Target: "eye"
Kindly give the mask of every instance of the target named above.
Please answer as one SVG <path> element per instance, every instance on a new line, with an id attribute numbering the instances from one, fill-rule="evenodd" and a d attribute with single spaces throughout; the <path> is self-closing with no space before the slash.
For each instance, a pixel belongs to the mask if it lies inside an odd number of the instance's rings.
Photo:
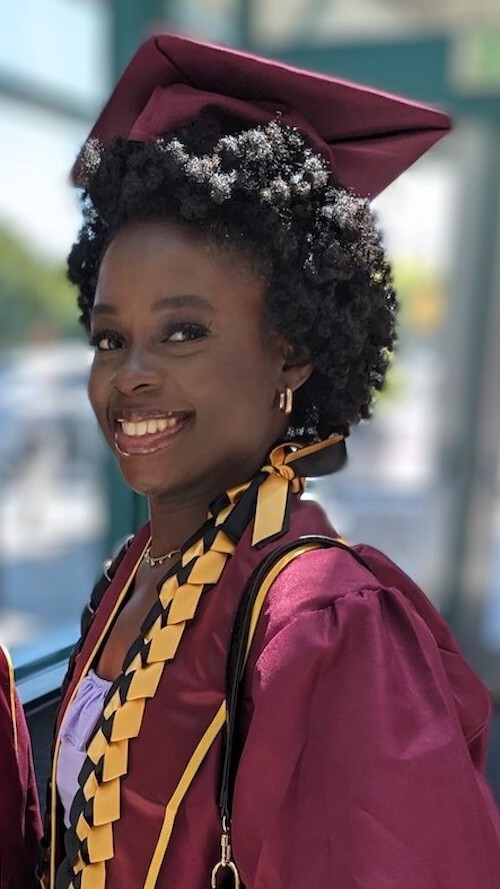
<path id="1" fill-rule="evenodd" d="M 123 344 L 123 338 L 116 332 L 108 330 L 101 331 L 97 331 L 93 333 L 90 339 L 90 345 L 98 351 L 104 352 L 107 351 L 113 351 L 120 348 Z"/>
<path id="2" fill-rule="evenodd" d="M 164 342 L 173 343 L 180 343 L 198 340 L 207 336 L 209 332 L 209 328 L 202 324 L 187 322 L 173 323 L 168 325 L 164 333 Z"/>

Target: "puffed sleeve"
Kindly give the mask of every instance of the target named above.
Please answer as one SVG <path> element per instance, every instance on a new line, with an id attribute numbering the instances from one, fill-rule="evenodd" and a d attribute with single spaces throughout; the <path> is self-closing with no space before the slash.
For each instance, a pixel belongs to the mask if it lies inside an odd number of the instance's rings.
<path id="1" fill-rule="evenodd" d="M 25 717 L 21 703 L 16 693 L 16 710 L 18 741 L 18 759 L 23 797 L 23 805 L 21 815 L 25 847 L 24 858 L 26 863 L 31 862 L 37 864 L 40 854 L 40 843 L 42 832 L 42 826 L 30 737 Z"/>
<path id="2" fill-rule="evenodd" d="M 8 655 L 0 645 L 0 889 L 29 889 L 38 884 L 35 874 L 39 855 L 39 842 L 41 834 L 41 823 L 29 735 L 23 710 L 14 686 L 12 669 Z"/>
<path id="3" fill-rule="evenodd" d="M 233 847 L 247 889 L 478 889 L 500 889 L 500 835 L 498 814 L 490 793 L 471 759 L 440 651 L 427 624 L 401 592 L 366 581 L 362 589 L 341 576 L 334 596 L 324 590 L 324 581 L 314 573 L 315 553 L 300 557 L 301 567 L 293 576 L 288 569 L 276 583 L 272 618 L 268 616 L 261 648 L 252 669 L 248 705 L 252 713 L 236 781 L 233 815 Z"/>

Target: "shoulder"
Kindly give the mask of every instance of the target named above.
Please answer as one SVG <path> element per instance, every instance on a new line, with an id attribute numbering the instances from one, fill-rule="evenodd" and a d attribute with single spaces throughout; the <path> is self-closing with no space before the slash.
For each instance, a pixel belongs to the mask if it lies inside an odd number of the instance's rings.
<path id="1" fill-rule="evenodd" d="M 342 636 L 360 639 L 370 626 L 370 632 L 382 638 L 388 634 L 393 639 L 400 637 L 408 647 L 415 643 L 420 648 L 439 649 L 451 656 L 460 655 L 458 644 L 443 618 L 425 594 L 405 572 L 381 552 L 365 544 L 352 546 L 342 545 L 315 549 L 297 556 L 280 572 L 269 589 L 260 628 L 261 642 L 264 646 L 275 636 L 286 631 L 289 635 L 306 625 L 313 628 L 311 636 L 317 638 L 314 628 L 320 625 L 328 626 L 329 645 Z"/>
<path id="2" fill-rule="evenodd" d="M 1 733 L 4 739 L 6 729 L 11 738 L 17 745 L 17 717 L 18 703 L 14 680 L 14 672 L 12 662 L 7 649 L 0 645 L 0 711 Z"/>
<path id="3" fill-rule="evenodd" d="M 417 687 L 424 685 L 428 695 L 432 687 L 440 689 L 437 698 L 455 702 L 452 708 L 459 718 L 464 735 L 469 741 L 482 735 L 489 719 L 491 704 L 487 690 L 463 657 L 453 634 L 440 614 L 424 593 L 408 575 L 381 552 L 366 545 L 358 545 L 350 549 L 319 549 L 300 555 L 281 572 L 269 590 L 252 657 L 258 678 L 263 673 L 269 678 L 275 669 L 284 669 L 296 677 L 307 662 L 309 670 L 334 671 L 336 684 L 343 675 L 348 686 L 356 674 L 363 675 L 362 683 L 369 687 L 375 678 L 398 674 Z M 365 564 L 358 563 L 356 555 L 361 556 Z M 397 692 L 405 694 L 403 686 Z"/>
<path id="4" fill-rule="evenodd" d="M 458 653 L 458 647 L 445 622 L 426 596 L 406 574 L 380 552 L 365 545 L 340 545 L 320 547 L 297 555 L 275 577 L 267 593 L 256 637 L 257 648 L 265 648 L 288 639 L 287 650 L 293 658 L 298 644 L 302 650 L 311 646 L 320 656 L 322 648 L 329 654 L 332 648 L 360 643 L 367 633 L 380 640 L 390 637 L 393 641 L 398 638 L 409 648 L 418 637 L 418 647 L 441 648 Z"/>
<path id="5" fill-rule="evenodd" d="M 344 545 L 331 545 L 314 549 L 296 556 L 280 571 L 269 590 L 266 609 L 279 612 L 285 611 L 290 618 L 305 613 L 309 613 L 338 605 L 342 600 L 370 592 L 376 594 L 383 584 L 371 570 L 367 561 L 363 562 L 357 558 L 357 551 Z"/>
<path id="6" fill-rule="evenodd" d="M 4 645 L 0 642 L 0 669 L 2 673 L 9 670 L 11 666 L 11 659 L 8 651 Z"/>
<path id="7" fill-rule="evenodd" d="M 8 651 L 0 642 L 0 692 L 3 694 L 10 694 L 10 690 L 14 688 L 14 674 L 12 662 Z"/>
<path id="8" fill-rule="evenodd" d="M 380 677 L 396 671 L 405 674 L 407 665 L 425 661 L 427 672 L 443 673 L 440 654 L 432 629 L 405 594 L 404 572 L 394 572 L 398 585 L 388 584 L 372 570 L 368 557 L 372 554 L 364 548 L 362 560 L 358 561 L 358 551 L 345 546 L 333 546 L 313 550 L 299 555 L 284 568 L 269 588 L 259 623 L 249 664 L 253 678 L 252 695 L 282 682 L 286 685 L 293 675 L 295 692 L 306 675 L 310 691 L 320 676 L 333 673 L 333 684 L 344 683 L 350 687 L 356 675 L 361 685 L 372 685 L 375 674 Z"/>
<path id="9" fill-rule="evenodd" d="M 266 611 L 271 618 L 286 621 L 327 609 L 345 612 L 356 612 L 361 608 L 384 611 L 386 621 L 398 605 L 417 621 L 427 625 L 443 646 L 455 650 L 457 645 L 446 624 L 437 610 L 425 594 L 409 576 L 383 553 L 365 544 L 347 545 L 341 541 L 337 545 L 320 547 L 299 555 L 283 568 L 270 587 L 267 598 Z"/>
<path id="10" fill-rule="evenodd" d="M 349 636 L 360 635 L 360 624 L 382 619 L 380 599 L 386 592 L 380 582 L 367 565 L 360 564 L 349 549 L 333 546 L 318 548 L 298 555 L 286 564 L 275 578 L 268 590 L 256 631 L 250 662 L 268 658 L 277 652 L 281 663 L 320 658 L 325 654 L 329 656 L 349 627 Z"/>

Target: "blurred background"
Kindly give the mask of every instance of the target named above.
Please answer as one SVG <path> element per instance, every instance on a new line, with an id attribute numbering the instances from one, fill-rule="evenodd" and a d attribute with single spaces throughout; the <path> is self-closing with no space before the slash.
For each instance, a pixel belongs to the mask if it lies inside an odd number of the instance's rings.
<path id="1" fill-rule="evenodd" d="M 500 704 L 500 5 L 496 0 L 263 0 L 18 0 L 0 5 L 0 639 L 12 650 L 21 696 L 33 716 L 32 727 L 41 744 L 42 716 L 50 726 L 48 703 L 61 681 L 69 651 L 77 636 L 80 611 L 111 547 L 144 518 L 145 506 L 123 488 L 104 451 L 85 397 L 90 354 L 77 324 L 73 293 L 65 279 L 64 260 L 79 225 L 77 198 L 68 185 L 68 170 L 96 115 L 130 56 L 149 32 L 163 29 L 236 46 L 438 105 L 455 117 L 455 131 L 373 202 L 386 234 L 401 303 L 400 343 L 387 388 L 379 398 L 374 419 L 354 430 L 349 440 L 350 464 L 337 478 L 309 483 L 308 495 L 321 501 L 341 535 L 380 547 L 414 577 L 452 625 L 466 655 Z M 500 797 L 500 720 L 497 716 L 490 743 L 489 776 Z"/>

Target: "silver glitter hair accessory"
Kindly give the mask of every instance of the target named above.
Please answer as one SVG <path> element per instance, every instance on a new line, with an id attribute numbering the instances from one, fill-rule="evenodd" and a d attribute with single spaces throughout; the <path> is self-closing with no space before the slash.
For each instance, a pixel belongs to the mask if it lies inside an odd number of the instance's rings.
<path id="1" fill-rule="evenodd" d="M 224 135 L 216 143 L 211 154 L 200 156 L 191 153 L 179 138 L 157 140 L 158 147 L 170 157 L 188 181 L 207 190 L 214 203 L 221 204 L 229 200 L 238 192 L 244 192 L 255 197 L 279 218 L 285 228 L 293 227 L 293 211 L 299 206 L 306 206 L 311 220 L 311 228 L 306 240 L 310 248 L 303 267 L 311 275 L 317 274 L 316 248 L 322 248 L 328 239 L 326 231 L 334 224 L 335 209 L 334 203 L 338 198 L 338 193 L 331 180 L 331 171 L 325 159 L 311 147 L 297 129 L 275 120 L 243 131 L 235 135 Z M 301 158 L 300 166 L 290 160 L 298 151 Z"/>
<path id="2" fill-rule="evenodd" d="M 178 138 L 168 140 L 160 139 L 157 143 L 182 169 L 186 177 L 197 184 L 206 186 L 215 202 L 220 203 L 231 198 L 236 187 L 259 194 L 263 203 L 283 205 L 298 197 L 309 197 L 312 190 L 322 188 L 328 184 L 329 170 L 327 162 L 310 148 L 296 129 L 273 121 L 267 124 L 243 131 L 237 135 L 222 136 L 215 145 L 211 155 L 198 156 L 190 154 Z M 290 149 L 295 149 L 303 148 L 304 163 L 301 169 L 291 171 L 289 161 Z M 263 181 L 268 183 L 263 187 Z"/>

